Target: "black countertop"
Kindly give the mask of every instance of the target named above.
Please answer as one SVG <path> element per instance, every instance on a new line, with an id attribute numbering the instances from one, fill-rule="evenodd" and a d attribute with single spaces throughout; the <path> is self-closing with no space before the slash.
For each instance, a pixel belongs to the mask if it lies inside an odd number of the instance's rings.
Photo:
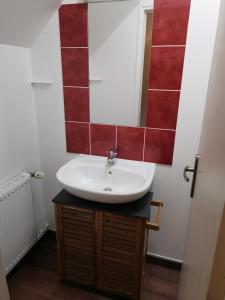
<path id="1" fill-rule="evenodd" d="M 117 214 L 132 217 L 140 218 L 145 219 L 149 219 L 150 215 L 150 210 L 151 206 L 150 205 L 153 195 L 153 192 L 149 192 L 144 196 L 138 200 L 129 203 L 121 204 L 109 204 L 91 201 L 80 198 L 75 196 L 71 194 L 65 190 L 62 190 L 52 201 L 55 203 L 72 206 L 79 208 L 81 208 L 93 210 L 97 210 L 109 213 Z"/>

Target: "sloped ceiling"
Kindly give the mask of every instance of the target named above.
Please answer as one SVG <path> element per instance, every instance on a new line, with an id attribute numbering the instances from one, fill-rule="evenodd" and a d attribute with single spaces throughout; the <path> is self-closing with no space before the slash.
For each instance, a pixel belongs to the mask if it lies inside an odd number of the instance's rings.
<path id="1" fill-rule="evenodd" d="M 25 47 L 30 47 L 39 34 L 55 12 L 58 8 L 62 1 L 63 0 L 0 0 L 0 44 L 4 44 Z"/>

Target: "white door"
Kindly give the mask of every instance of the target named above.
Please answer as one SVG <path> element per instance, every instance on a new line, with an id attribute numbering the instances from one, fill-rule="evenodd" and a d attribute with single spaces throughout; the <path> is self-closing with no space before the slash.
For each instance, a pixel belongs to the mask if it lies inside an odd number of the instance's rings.
<path id="1" fill-rule="evenodd" d="M 184 265 L 182 270 L 179 291 L 179 300 L 222 300 L 225 295 L 221 297 L 215 296 L 207 297 L 208 290 L 218 236 L 222 218 L 225 201 L 225 1 L 221 1 L 220 13 L 217 33 L 212 66 L 205 111 L 200 143 L 199 152 L 200 156 L 194 198 L 192 199 L 185 251 Z"/>

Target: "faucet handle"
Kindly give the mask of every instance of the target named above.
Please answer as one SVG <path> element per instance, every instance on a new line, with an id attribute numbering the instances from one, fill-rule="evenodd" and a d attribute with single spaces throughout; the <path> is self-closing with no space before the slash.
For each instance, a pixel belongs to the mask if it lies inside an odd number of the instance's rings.
<path id="1" fill-rule="evenodd" d="M 117 154 L 116 150 L 113 146 L 112 149 L 111 147 L 109 151 L 107 151 L 108 155 L 108 159 L 109 158 L 111 159 L 116 158 Z"/>
<path id="2" fill-rule="evenodd" d="M 111 166 L 115 164 L 117 159 L 116 160 L 117 153 L 114 151 L 116 151 L 115 148 L 111 148 L 108 152 L 108 157 L 107 161 L 108 165 L 112 165 Z"/>
<path id="3" fill-rule="evenodd" d="M 117 159 L 117 152 L 113 152 L 113 158 L 116 159 Z"/>

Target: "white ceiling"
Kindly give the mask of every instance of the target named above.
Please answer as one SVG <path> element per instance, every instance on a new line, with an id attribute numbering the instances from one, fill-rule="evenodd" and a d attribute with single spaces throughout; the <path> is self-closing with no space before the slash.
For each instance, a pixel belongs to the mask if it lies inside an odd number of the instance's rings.
<path id="1" fill-rule="evenodd" d="M 0 0 L 0 44 L 5 44 L 18 46 L 25 47 L 30 47 L 39 34 L 50 19 L 51 17 L 58 8 L 62 0 Z"/>

